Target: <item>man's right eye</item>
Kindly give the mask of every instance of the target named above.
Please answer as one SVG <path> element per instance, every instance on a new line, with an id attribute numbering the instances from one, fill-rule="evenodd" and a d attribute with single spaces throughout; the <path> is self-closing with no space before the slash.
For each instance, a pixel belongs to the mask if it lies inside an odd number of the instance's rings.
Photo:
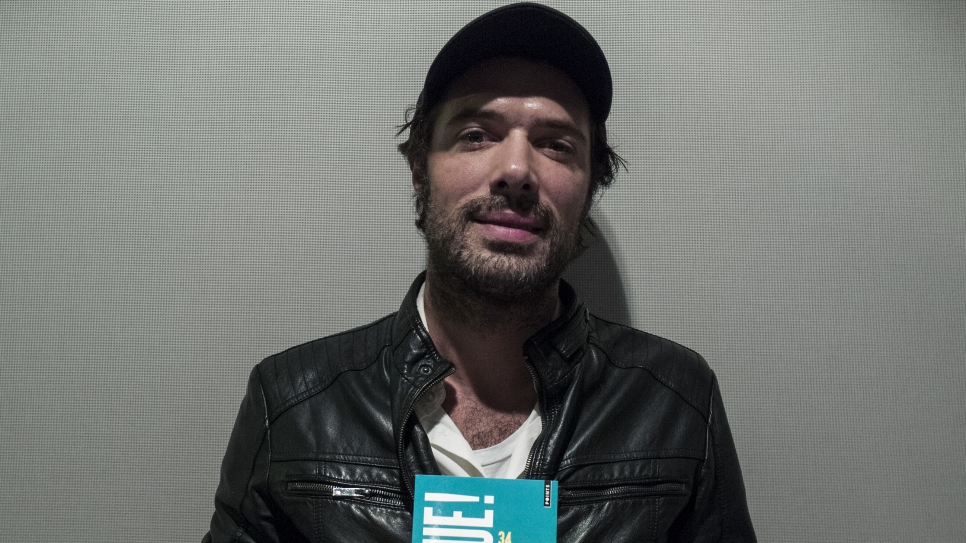
<path id="1" fill-rule="evenodd" d="M 467 143 L 472 144 L 480 144 L 485 142 L 486 140 L 485 134 L 480 130 L 470 130 L 463 133 L 460 137 L 461 140 Z"/>

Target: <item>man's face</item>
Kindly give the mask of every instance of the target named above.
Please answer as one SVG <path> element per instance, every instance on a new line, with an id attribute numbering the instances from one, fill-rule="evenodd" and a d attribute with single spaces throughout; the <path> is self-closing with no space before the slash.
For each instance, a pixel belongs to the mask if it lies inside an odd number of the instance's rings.
<path id="1" fill-rule="evenodd" d="M 425 177 L 414 171 L 416 191 L 429 194 L 425 230 L 431 264 L 438 273 L 460 277 L 468 287 L 487 296 L 508 301 L 552 285 L 574 255 L 580 224 L 587 210 L 590 173 L 590 119 L 586 100 L 572 81 L 560 71 L 547 65 L 515 58 L 485 60 L 452 83 L 434 125 Z"/>

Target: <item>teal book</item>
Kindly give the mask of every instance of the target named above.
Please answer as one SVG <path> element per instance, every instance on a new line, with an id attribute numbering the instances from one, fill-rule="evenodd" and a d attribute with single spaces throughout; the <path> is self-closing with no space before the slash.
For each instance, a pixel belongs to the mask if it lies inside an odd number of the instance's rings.
<path id="1" fill-rule="evenodd" d="M 412 543 L 552 543 L 556 542 L 557 517 L 557 482 L 525 479 L 503 479 L 426 475 L 417 475 L 413 519 Z"/>

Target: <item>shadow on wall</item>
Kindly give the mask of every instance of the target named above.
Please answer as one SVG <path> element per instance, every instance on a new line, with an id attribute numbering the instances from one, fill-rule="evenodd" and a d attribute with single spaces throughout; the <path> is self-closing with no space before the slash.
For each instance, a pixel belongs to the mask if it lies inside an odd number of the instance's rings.
<path id="1" fill-rule="evenodd" d="M 568 267 L 563 276 L 575 289 L 579 298 L 584 302 L 592 313 L 604 319 L 626 325 L 630 325 L 630 311 L 615 255 L 608 241 L 611 231 L 607 221 L 597 216 L 593 216 L 597 224 L 596 236 L 587 250 Z"/>

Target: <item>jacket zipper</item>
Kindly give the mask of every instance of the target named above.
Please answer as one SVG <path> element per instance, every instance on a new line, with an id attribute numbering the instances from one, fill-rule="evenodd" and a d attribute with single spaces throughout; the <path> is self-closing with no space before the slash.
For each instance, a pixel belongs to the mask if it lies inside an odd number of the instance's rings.
<path id="1" fill-rule="evenodd" d="M 533 379 L 535 388 L 538 394 L 538 404 L 542 413 L 541 420 L 541 431 L 533 445 L 527 459 L 522 477 L 527 479 L 532 478 L 532 465 L 535 454 L 537 450 L 543 448 L 546 440 L 546 432 L 549 417 L 553 415 L 546 408 L 546 403 L 544 400 L 545 392 L 542 387 L 533 365 L 528 355 L 524 353 L 524 361 Z M 576 316 L 576 310 L 573 308 L 565 315 L 560 318 L 565 322 L 571 322 Z M 532 337 L 528 342 L 524 344 L 524 351 L 528 351 L 528 344 L 532 347 Z"/>
<path id="2" fill-rule="evenodd" d="M 687 484 L 681 480 L 656 479 L 652 481 L 644 481 L 636 483 L 622 484 L 606 487 L 602 486 L 586 488 L 570 488 L 560 487 L 559 492 L 559 503 L 569 505 L 589 503 L 604 500 L 609 500 L 674 495 L 684 495 L 687 491 Z"/>
<path id="3" fill-rule="evenodd" d="M 293 493 L 308 494 L 323 498 L 342 499 L 382 505 L 399 508 L 405 507 L 400 493 L 380 488 L 372 487 L 348 486 L 352 483 L 342 485 L 325 482 L 303 480 L 305 481 L 290 481 L 286 483 L 286 490 Z"/>
<path id="4" fill-rule="evenodd" d="M 542 444 L 542 439 L 546 430 L 547 423 L 547 419 L 549 415 L 546 411 L 543 399 L 543 393 L 539 379 L 532 364 L 528 356 L 524 354 L 524 362 L 533 380 L 535 388 L 538 394 L 538 405 L 542 414 L 541 419 L 541 431 L 530 450 L 523 473 L 523 478 L 528 479 L 531 477 L 532 462 L 536 451 Z"/>

